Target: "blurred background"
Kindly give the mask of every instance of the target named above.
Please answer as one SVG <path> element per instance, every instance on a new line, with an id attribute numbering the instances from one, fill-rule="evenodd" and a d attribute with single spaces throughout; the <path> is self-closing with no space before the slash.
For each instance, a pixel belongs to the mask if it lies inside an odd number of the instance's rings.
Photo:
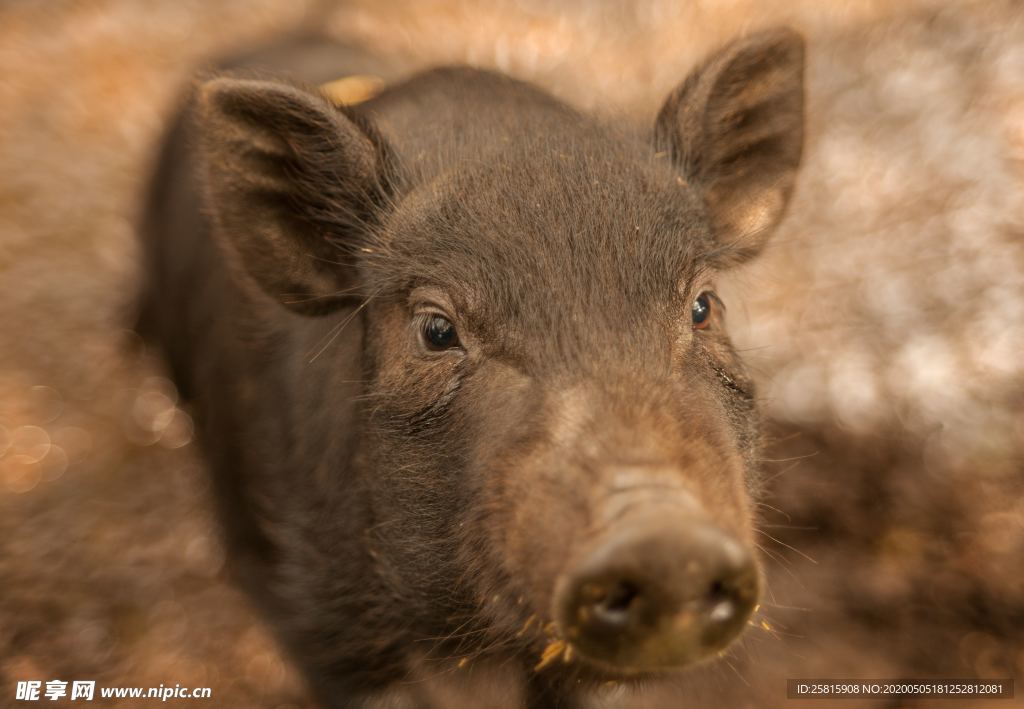
<path id="1" fill-rule="evenodd" d="M 770 428 L 762 539 L 770 590 L 754 626 L 723 662 L 645 699 L 612 692 L 609 707 L 782 706 L 787 677 L 1024 677 L 1024 7 L 1018 2 L 667 0 L 614 1 L 294 0 L 6 0 L 0 14 L 0 707 L 12 700 L 17 679 L 94 679 L 107 686 L 211 686 L 216 707 L 309 707 L 306 691 L 226 572 L 189 417 L 159 366 L 127 329 L 138 275 L 133 225 L 161 130 L 197 66 L 213 57 L 304 27 L 368 45 L 406 71 L 453 60 L 489 66 L 538 82 L 579 107 L 649 123 L 665 95 L 707 51 L 739 34 L 783 22 L 802 30 L 809 39 L 809 136 L 795 204 L 768 254 L 726 284 L 732 331 L 759 379 Z M 1024 700 L 991 700 L 999 708 Z"/>

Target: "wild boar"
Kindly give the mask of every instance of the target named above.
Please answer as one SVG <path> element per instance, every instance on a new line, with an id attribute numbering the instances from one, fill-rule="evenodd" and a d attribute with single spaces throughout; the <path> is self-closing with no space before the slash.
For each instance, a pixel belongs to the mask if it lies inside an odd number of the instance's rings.
<path id="1" fill-rule="evenodd" d="M 450 66 L 420 73 L 355 106 L 338 106 L 316 89 L 288 80 L 230 72 L 201 81 L 163 148 L 143 219 L 146 272 L 138 327 L 165 356 L 174 379 L 193 408 L 237 572 L 326 706 L 430 706 L 416 679 L 433 672 L 457 684 L 481 666 L 507 677 L 516 703 L 533 707 L 576 706 L 599 682 L 647 680 L 715 656 L 741 633 L 759 599 L 760 568 L 753 549 L 753 503 L 758 489 L 758 413 L 753 386 L 725 332 L 725 307 L 715 292 L 715 277 L 758 254 L 783 214 L 793 188 L 803 142 L 803 40 L 780 28 L 740 39 L 708 58 L 666 99 L 652 132 L 589 117 L 528 83 L 483 70 Z"/>

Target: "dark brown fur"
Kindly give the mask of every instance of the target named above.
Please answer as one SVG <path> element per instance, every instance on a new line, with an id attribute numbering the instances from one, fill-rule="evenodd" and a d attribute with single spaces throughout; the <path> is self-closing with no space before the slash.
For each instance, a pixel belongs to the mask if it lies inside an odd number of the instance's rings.
<path id="1" fill-rule="evenodd" d="M 462 658 L 509 667 L 533 706 L 562 705 L 614 671 L 578 660 L 533 672 L 545 646 L 559 634 L 550 627 L 553 588 L 560 573 L 604 524 L 597 511 L 628 471 L 631 485 L 687 495 L 722 529 L 751 544 L 750 496 L 756 489 L 757 416 L 752 387 L 726 337 L 720 309 L 708 330 L 692 330 L 690 303 L 713 283 L 715 271 L 754 255 L 782 214 L 799 160 L 802 122 L 802 45 L 794 34 L 779 30 L 730 45 L 701 69 L 665 103 L 653 139 L 584 116 L 536 88 L 494 74 L 460 67 L 420 74 L 356 108 L 339 109 L 311 90 L 279 81 L 221 78 L 203 84 L 165 146 L 144 223 L 149 274 L 139 327 L 165 352 L 175 379 L 194 405 L 239 572 L 327 704 L 356 707 L 397 687 L 417 667 L 447 672 Z M 426 302 L 455 321 L 464 350 L 424 353 L 417 337 L 417 309 Z M 338 75 L 361 68 L 336 66 Z"/>

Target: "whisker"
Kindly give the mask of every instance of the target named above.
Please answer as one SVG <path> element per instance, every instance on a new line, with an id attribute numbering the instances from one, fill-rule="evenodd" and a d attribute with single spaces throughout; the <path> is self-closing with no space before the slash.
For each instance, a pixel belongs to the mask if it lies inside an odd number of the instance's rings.
<path id="1" fill-rule="evenodd" d="M 796 461 L 804 460 L 810 458 L 817 457 L 820 453 L 820 451 L 816 451 L 802 455 L 785 458 L 774 459 L 770 458 L 760 458 L 761 462 L 778 463 Z"/>
<path id="2" fill-rule="evenodd" d="M 325 337 L 327 341 L 323 345 L 307 362 L 312 363 L 323 354 L 347 326 L 370 302 L 375 297 L 382 291 L 379 290 L 368 297 L 343 321 L 331 329 L 331 330 Z"/>
<path id="3" fill-rule="evenodd" d="M 790 515 L 782 510 L 766 503 L 762 501 L 758 501 L 756 504 L 761 507 L 764 507 L 781 515 L 785 517 L 787 521 L 792 522 L 792 519 Z"/>
<path id="4" fill-rule="evenodd" d="M 724 657 L 722 659 L 725 664 L 729 666 L 741 681 L 748 687 L 750 687 L 749 683 L 746 679 L 733 664 L 728 658 Z"/>
<path id="5" fill-rule="evenodd" d="M 796 553 L 817 566 L 818 562 L 807 554 L 792 546 L 776 538 L 760 529 L 756 529 L 755 531 L 767 537 L 778 544 Z"/>

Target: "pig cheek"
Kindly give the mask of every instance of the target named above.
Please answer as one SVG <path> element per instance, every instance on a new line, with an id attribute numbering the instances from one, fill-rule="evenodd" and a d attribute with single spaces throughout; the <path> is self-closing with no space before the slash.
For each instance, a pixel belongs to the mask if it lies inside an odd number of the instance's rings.
<path id="1" fill-rule="evenodd" d="M 370 313 L 370 341 L 367 349 L 369 357 L 368 368 L 372 373 L 372 398 L 369 409 L 378 415 L 386 413 L 399 418 L 412 416 L 427 408 L 444 395 L 456 373 L 457 363 L 454 357 L 446 356 L 427 358 L 423 357 L 411 325 L 408 313 L 398 304 L 390 303 L 374 307 Z"/>
<path id="2" fill-rule="evenodd" d="M 706 510 L 718 519 L 723 530 L 732 533 L 735 537 L 749 545 L 753 545 L 753 515 L 750 500 L 750 492 L 746 483 L 743 461 L 737 453 L 730 453 L 724 466 L 720 462 L 716 468 L 717 475 L 702 475 L 702 480 L 699 486 Z M 717 460 L 723 460 L 718 455 Z"/>
<path id="3" fill-rule="evenodd" d="M 708 400 L 700 406 L 702 411 L 711 412 L 721 409 L 721 413 L 706 418 L 695 436 L 689 438 L 678 458 L 685 461 L 682 469 L 686 478 L 685 484 L 696 496 L 705 510 L 721 528 L 748 544 L 753 544 L 753 514 L 746 456 L 738 445 L 726 411 L 721 406 L 713 392 L 716 385 L 712 381 L 708 386 Z"/>
<path id="4" fill-rule="evenodd" d="M 525 597 L 523 603 L 539 622 L 536 627 L 539 631 L 550 622 L 556 580 L 565 570 L 581 533 L 591 526 L 582 481 L 571 476 L 573 469 L 550 455 L 542 438 L 527 448 L 512 452 L 510 465 L 504 470 L 501 494 L 502 524 L 495 541 L 508 575 L 520 582 Z"/>
<path id="5" fill-rule="evenodd" d="M 571 505 L 572 496 L 579 493 L 565 487 L 564 480 L 555 480 L 549 470 L 526 467 L 509 490 L 513 506 L 508 541 L 509 559 L 521 572 L 528 585 L 534 607 L 541 616 L 549 613 L 555 580 L 563 571 L 568 561 L 566 550 L 573 548 L 577 531 L 587 525 L 580 511 Z"/>
<path id="6" fill-rule="evenodd" d="M 471 479 L 477 487 L 476 504 L 480 517 L 474 520 L 472 534 L 483 533 L 489 558 L 486 563 L 508 582 L 497 604 L 489 603 L 493 621 L 503 625 L 511 623 L 505 630 L 519 636 L 525 620 L 531 636 L 548 622 L 555 579 L 565 563 L 566 552 L 580 523 L 572 503 L 579 495 L 550 453 L 551 447 L 541 413 L 543 401 L 542 387 L 516 372 L 491 365 L 462 395 L 473 404 L 467 418 L 475 422 L 472 436 L 475 441 Z M 476 554 L 482 549 L 478 538 L 467 540 L 467 553 Z"/>

